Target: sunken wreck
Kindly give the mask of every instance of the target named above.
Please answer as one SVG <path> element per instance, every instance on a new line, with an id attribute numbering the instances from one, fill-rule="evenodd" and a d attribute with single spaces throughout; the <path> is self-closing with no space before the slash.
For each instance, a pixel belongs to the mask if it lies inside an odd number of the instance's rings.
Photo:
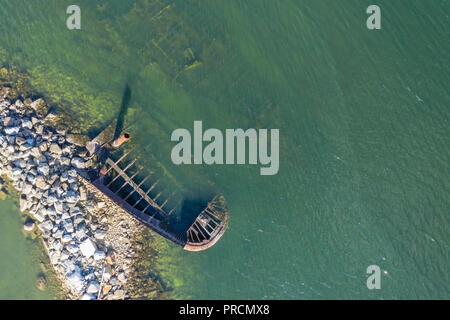
<path id="1" fill-rule="evenodd" d="M 134 153 L 135 147 L 127 151 L 119 149 L 132 137 L 127 131 L 117 136 L 117 124 L 114 120 L 108 127 L 86 145 L 92 159 L 97 165 L 79 172 L 80 176 L 119 206 L 143 224 L 166 239 L 188 251 L 201 251 L 211 247 L 219 240 L 227 228 L 228 224 L 228 211 L 224 197 L 217 194 L 213 195 L 194 216 L 183 217 L 183 212 L 179 213 L 179 219 L 171 219 L 177 207 L 168 205 L 169 199 L 161 196 L 162 192 L 158 192 L 158 184 L 160 179 L 150 170 L 146 171 L 145 166 L 141 166 L 136 170 L 131 169 L 136 163 L 139 157 Z"/>

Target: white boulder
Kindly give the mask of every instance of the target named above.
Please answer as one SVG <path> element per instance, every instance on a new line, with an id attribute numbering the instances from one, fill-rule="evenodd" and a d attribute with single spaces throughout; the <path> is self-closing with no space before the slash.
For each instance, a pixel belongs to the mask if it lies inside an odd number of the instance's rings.
<path id="1" fill-rule="evenodd" d="M 98 293 L 98 292 L 100 288 L 100 286 L 98 282 L 91 282 L 88 286 L 86 292 L 90 294 L 94 294 Z"/>
<path id="2" fill-rule="evenodd" d="M 50 168 L 48 164 L 46 163 L 40 163 L 38 169 L 38 173 L 44 176 L 47 176 L 49 174 L 50 170 Z"/>
<path id="3" fill-rule="evenodd" d="M 87 293 L 86 293 L 82 296 L 81 300 L 96 300 L 95 296 L 91 294 Z"/>
<path id="4" fill-rule="evenodd" d="M 106 235 L 106 231 L 100 230 L 102 229 L 97 229 L 94 234 L 94 237 L 99 240 L 103 240 L 104 239 Z"/>
<path id="5" fill-rule="evenodd" d="M 5 134 L 10 135 L 17 135 L 19 133 L 20 129 L 20 127 L 6 127 L 8 128 L 4 128 Z"/>
<path id="6" fill-rule="evenodd" d="M 88 258 L 94 255 L 95 251 L 97 250 L 95 242 L 93 241 L 89 238 L 86 238 L 80 245 L 80 249 L 82 254 L 87 258 Z"/>
<path id="7" fill-rule="evenodd" d="M 96 260 L 96 261 L 105 259 L 106 255 L 104 251 L 95 251 L 94 256 L 94 260 Z"/>
<path id="8" fill-rule="evenodd" d="M 74 157 L 71 161 L 72 166 L 78 169 L 84 169 L 85 167 L 85 161 L 82 159 L 78 157 Z"/>
<path id="9" fill-rule="evenodd" d="M 76 291 L 80 291 L 83 289 L 84 283 L 84 279 L 79 271 L 76 270 L 69 276 L 67 278 L 69 286 L 76 290 Z"/>

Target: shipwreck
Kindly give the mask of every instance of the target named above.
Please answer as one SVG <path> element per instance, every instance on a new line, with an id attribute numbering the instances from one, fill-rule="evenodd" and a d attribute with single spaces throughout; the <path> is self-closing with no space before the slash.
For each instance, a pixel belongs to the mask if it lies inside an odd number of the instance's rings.
<path id="1" fill-rule="evenodd" d="M 168 198 L 164 198 L 158 190 L 159 178 L 152 172 L 146 172 L 145 167 L 131 169 L 138 159 L 133 150 L 117 152 L 131 136 L 129 132 L 125 132 L 116 137 L 114 131 L 117 126 L 117 121 L 113 121 L 110 125 L 97 136 L 85 145 L 97 165 L 79 172 L 86 181 L 143 224 L 161 236 L 188 251 L 201 251 L 211 247 L 219 240 L 227 228 L 228 224 L 228 211 L 224 197 L 218 194 L 214 194 L 199 212 L 194 216 L 183 218 L 183 212 L 178 213 L 183 223 L 180 223 L 180 219 L 171 219 L 176 206 L 168 206 Z M 178 207 L 178 211 L 183 208 Z"/>

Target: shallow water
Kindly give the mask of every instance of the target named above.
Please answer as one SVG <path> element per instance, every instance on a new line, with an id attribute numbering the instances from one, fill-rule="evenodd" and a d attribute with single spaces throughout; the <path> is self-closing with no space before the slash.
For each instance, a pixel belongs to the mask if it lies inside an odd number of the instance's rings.
<path id="1" fill-rule="evenodd" d="M 182 196 L 203 194 L 208 181 L 227 198 L 231 216 L 229 229 L 218 243 L 206 252 L 191 254 L 167 244 L 158 266 L 162 276 L 179 297 L 206 298 L 301 298 L 449 298 L 449 238 L 448 234 L 449 120 L 448 1 L 377 1 L 382 10 L 382 31 L 368 31 L 365 24 L 368 1 L 349 0 L 334 2 L 321 0 L 249 1 L 95 1 L 78 1 L 82 11 L 82 31 L 68 31 L 65 25 L 67 1 L 53 0 L 36 2 L 0 0 L 0 48 L 0 60 L 30 74 L 34 87 L 81 123 L 81 130 L 94 134 L 118 114 L 125 83 L 130 85 L 132 96 L 124 128 L 132 133 L 135 142 L 148 148 L 142 151 L 150 167 L 158 166 L 172 175 L 160 187 L 170 191 L 175 186 Z M 261 177 L 257 166 L 173 166 L 170 159 L 170 133 L 177 128 L 192 128 L 194 120 L 202 120 L 204 128 L 280 128 L 280 170 L 277 176 Z M 382 267 L 382 289 L 370 291 L 366 286 L 366 268 L 373 263 Z"/>
<path id="2" fill-rule="evenodd" d="M 49 290 L 41 291 L 36 287 L 36 278 L 43 273 L 39 265 L 40 261 L 37 252 L 39 244 L 32 240 L 25 237 L 22 231 L 22 224 L 20 220 L 20 214 L 17 207 L 13 202 L 9 201 L 0 201 L 0 299 L 14 300 L 17 299 L 51 299 L 53 295 Z"/>

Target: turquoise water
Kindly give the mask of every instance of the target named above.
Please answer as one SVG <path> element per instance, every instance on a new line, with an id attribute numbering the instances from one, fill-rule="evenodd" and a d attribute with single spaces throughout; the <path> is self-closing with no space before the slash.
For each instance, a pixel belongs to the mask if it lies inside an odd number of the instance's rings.
<path id="1" fill-rule="evenodd" d="M 161 274 L 180 297 L 212 299 L 219 298 L 289 299 L 344 298 L 378 299 L 449 298 L 449 164 L 449 84 L 448 0 L 376 1 L 382 10 L 382 31 L 369 31 L 366 27 L 366 8 L 373 2 L 356 0 L 214 1 L 78 1 L 82 12 L 82 30 L 72 32 L 65 27 L 66 9 L 73 2 L 54 0 L 36 2 L 0 0 L 0 59 L 6 64 L 29 73 L 33 87 L 80 122 L 82 130 L 93 134 L 118 114 L 125 83 L 132 88 L 132 99 L 125 126 L 133 135 L 135 142 L 150 147 L 145 153 L 151 165 L 163 165 L 173 178 L 168 185 L 176 184 L 184 194 L 204 192 L 203 182 L 209 181 L 226 196 L 230 210 L 230 227 L 221 240 L 208 251 L 193 254 L 168 246 L 159 266 Z M 280 128 L 280 170 L 277 176 L 260 176 L 258 166 L 173 166 L 170 159 L 170 133 L 177 128 L 192 128 L 194 120 L 202 120 L 204 128 Z M 380 290 L 367 290 L 365 269 L 374 263 L 383 270 Z"/>

